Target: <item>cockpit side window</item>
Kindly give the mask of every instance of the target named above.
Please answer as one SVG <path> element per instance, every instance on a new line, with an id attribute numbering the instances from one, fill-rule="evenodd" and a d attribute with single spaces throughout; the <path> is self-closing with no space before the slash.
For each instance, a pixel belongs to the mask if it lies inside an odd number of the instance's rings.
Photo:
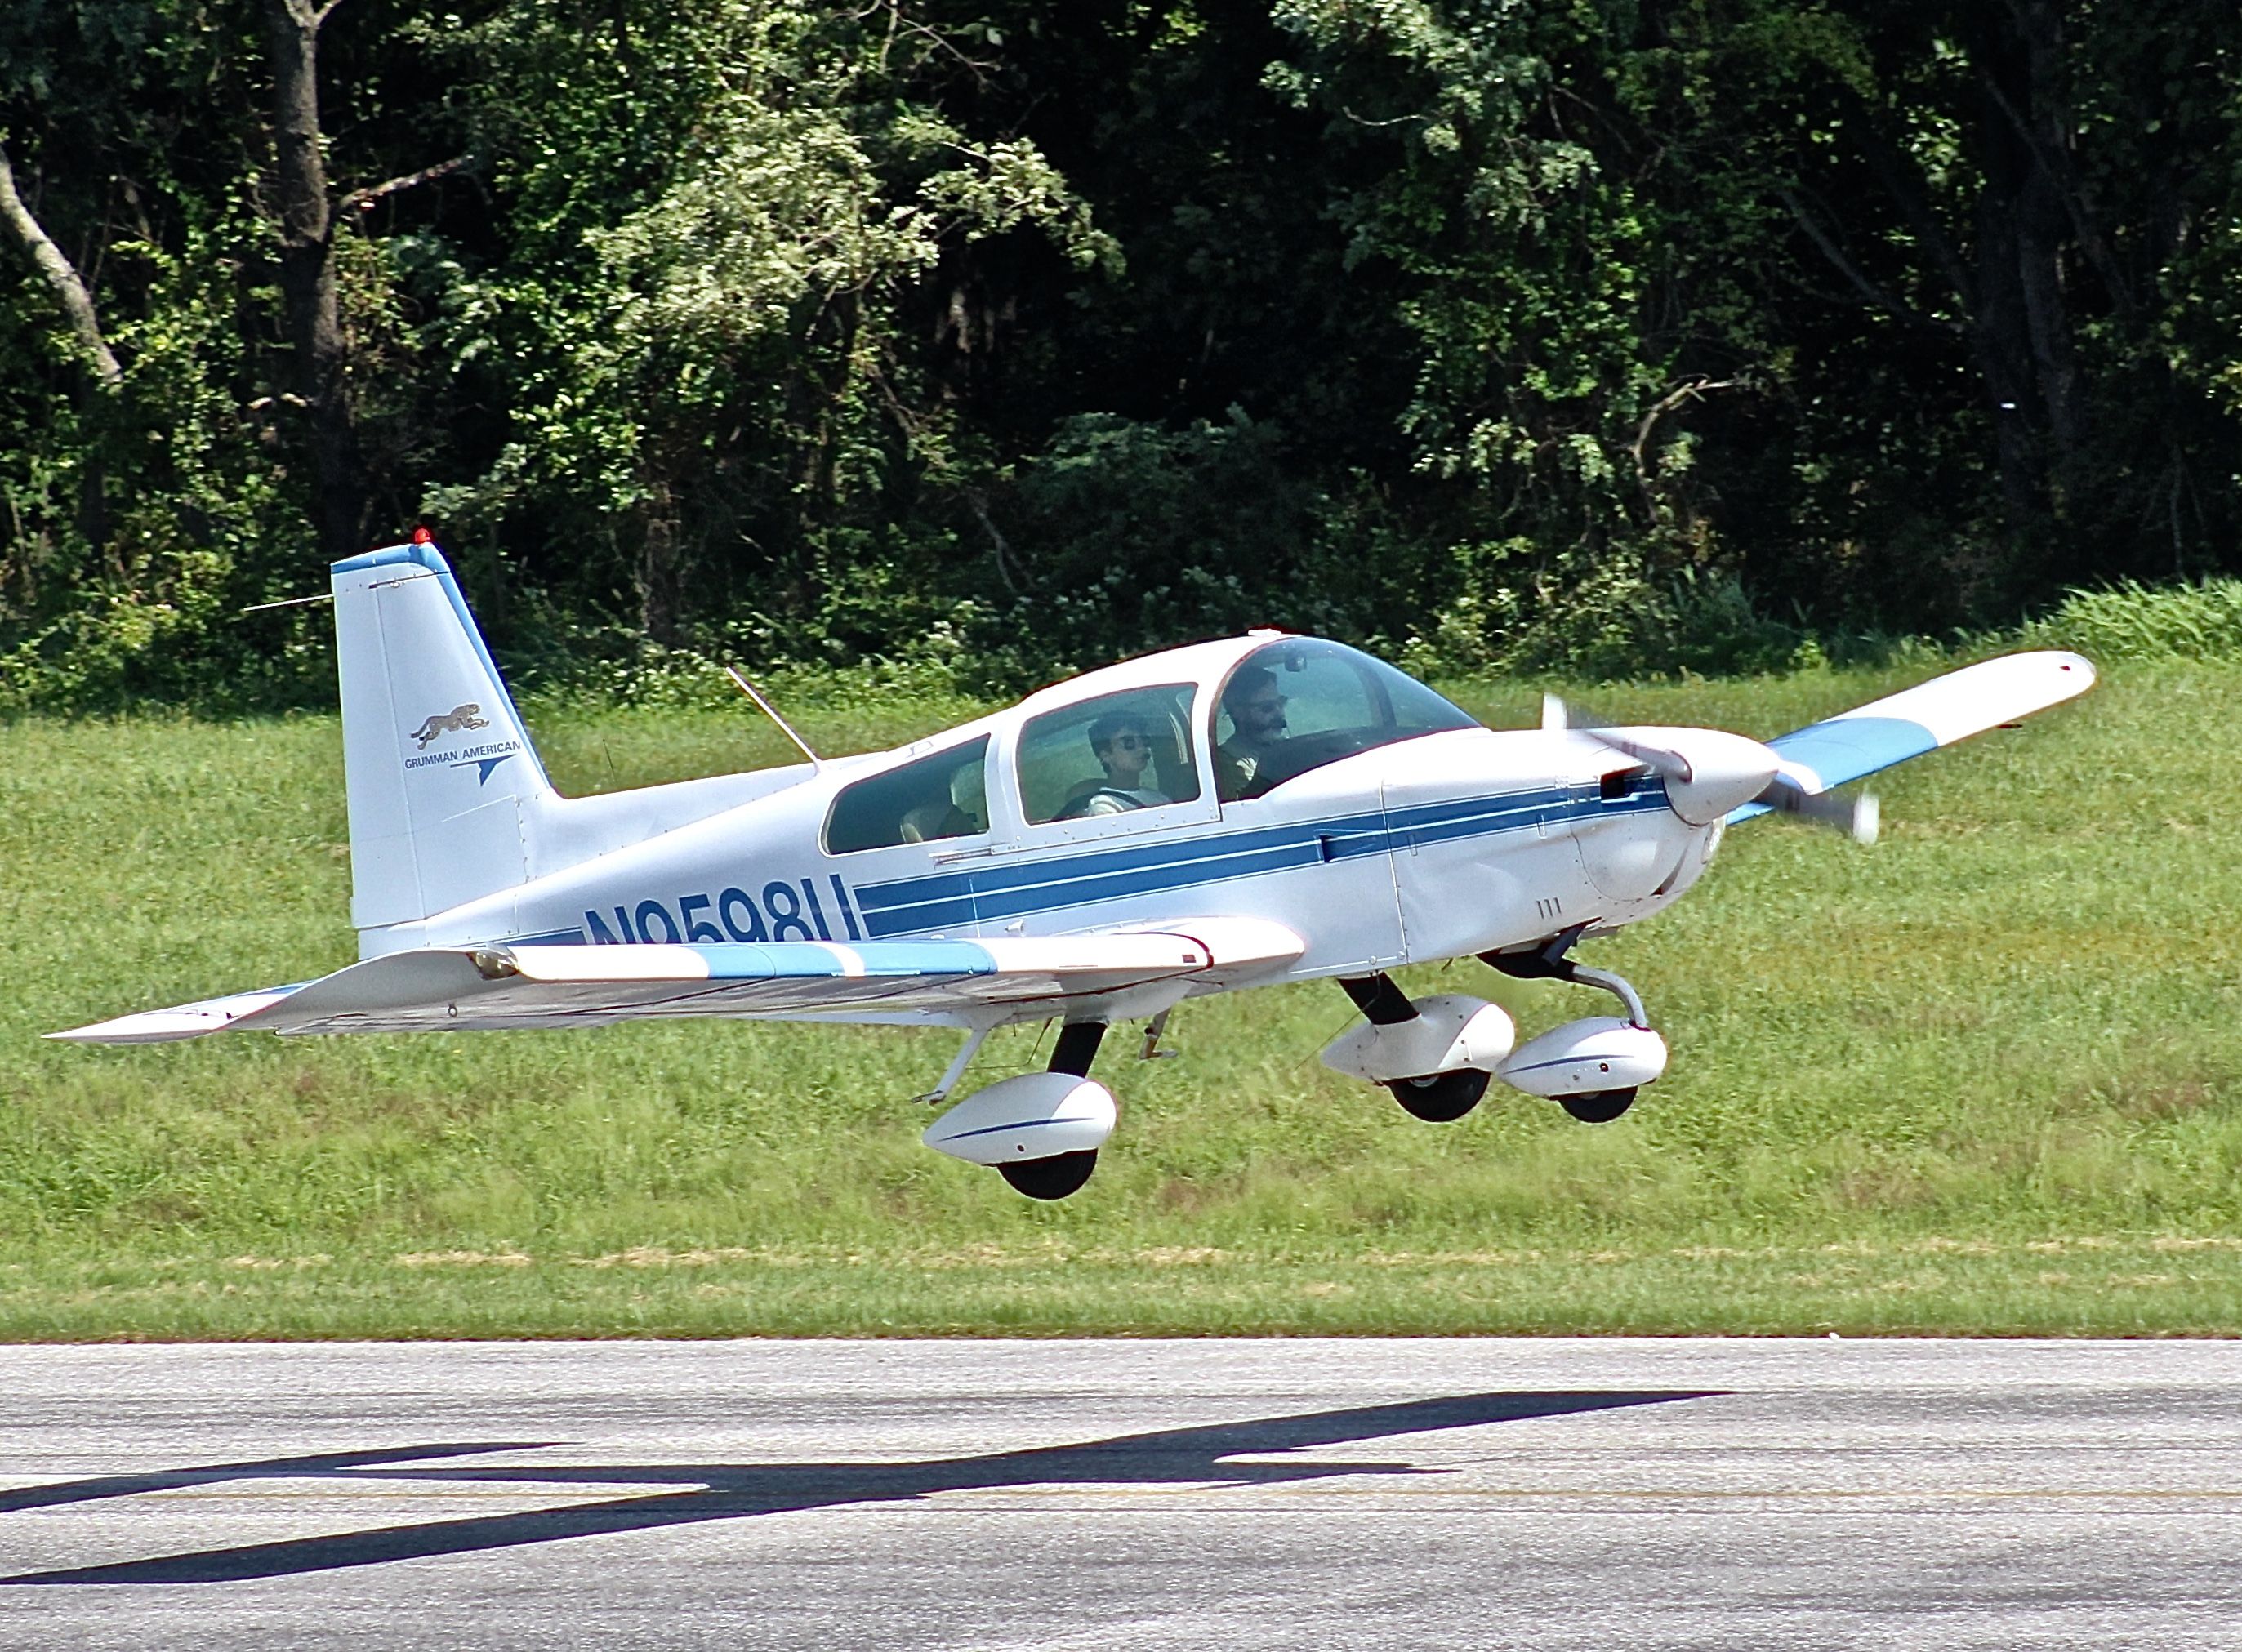
<path id="1" fill-rule="evenodd" d="M 1030 824 L 1094 817 L 1194 800 L 1201 792 L 1190 715 L 1193 688 L 1186 683 L 1124 691 L 1066 706 L 1030 720 L 1024 725 L 1018 747 L 1017 769 L 1023 819 Z"/>
<path id="2" fill-rule="evenodd" d="M 1257 798 L 1293 777 L 1350 755 L 1430 733 L 1478 726 L 1474 720 L 1431 689 L 1373 657 L 1338 644 L 1299 637 L 1272 643 L 1247 656 L 1231 674 L 1216 698 L 1211 731 L 1215 749 L 1218 796 L 1225 802 Z"/>
<path id="3" fill-rule="evenodd" d="M 984 735 L 846 786 L 836 796 L 825 824 L 825 850 L 836 856 L 883 847 L 980 835 L 989 831 L 985 771 L 989 738 Z"/>

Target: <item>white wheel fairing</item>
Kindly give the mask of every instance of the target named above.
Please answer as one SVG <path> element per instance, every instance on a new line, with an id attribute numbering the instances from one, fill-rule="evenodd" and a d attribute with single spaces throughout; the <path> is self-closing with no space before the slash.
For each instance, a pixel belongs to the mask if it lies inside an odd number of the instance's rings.
<path id="1" fill-rule="evenodd" d="M 1468 1069 L 1494 1072 L 1510 1052 L 1516 1034 L 1514 1022 L 1499 1005 L 1461 995 L 1442 995 L 1413 1001 L 1418 1017 L 1403 1023 L 1359 1025 L 1336 1040 L 1321 1053 L 1324 1064 L 1343 1074 L 1379 1084 Z"/>
<path id="2" fill-rule="evenodd" d="M 1538 1037 L 1514 1051 L 1496 1075 L 1523 1092 L 1545 1098 L 1634 1088 L 1653 1082 L 1664 1071 L 1668 1052 L 1660 1034 L 1614 1016 L 1574 1021 Z"/>
<path id="3" fill-rule="evenodd" d="M 1102 1084 L 1069 1073 L 1045 1072 L 1020 1075 L 990 1085 L 951 1107 L 923 1134 L 923 1145 L 964 1161 L 992 1167 L 1098 1149 L 1111 1134 L 1118 1116 L 1114 1098 Z"/>

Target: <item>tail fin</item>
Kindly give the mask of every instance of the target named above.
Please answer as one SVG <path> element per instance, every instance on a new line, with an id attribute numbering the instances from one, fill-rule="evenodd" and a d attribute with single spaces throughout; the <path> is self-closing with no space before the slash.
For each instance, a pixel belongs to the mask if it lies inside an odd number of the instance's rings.
<path id="1" fill-rule="evenodd" d="M 555 795 L 446 561 L 432 544 L 387 547 L 332 565 L 353 883 L 352 917 L 366 950 L 374 930 L 420 919 L 527 880 L 535 819 Z"/>

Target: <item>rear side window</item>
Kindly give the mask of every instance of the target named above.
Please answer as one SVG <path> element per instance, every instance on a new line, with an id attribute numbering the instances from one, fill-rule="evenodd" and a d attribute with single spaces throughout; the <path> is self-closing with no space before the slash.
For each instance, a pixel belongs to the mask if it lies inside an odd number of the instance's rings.
<path id="1" fill-rule="evenodd" d="M 896 845 L 981 835 L 989 829 L 985 775 L 988 739 L 985 735 L 846 786 L 837 794 L 827 820 L 825 850 L 834 856 Z"/>

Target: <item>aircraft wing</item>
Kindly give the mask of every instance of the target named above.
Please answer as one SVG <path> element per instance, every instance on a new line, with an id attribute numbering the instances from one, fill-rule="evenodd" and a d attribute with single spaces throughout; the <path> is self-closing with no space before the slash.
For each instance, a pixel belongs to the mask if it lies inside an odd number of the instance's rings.
<path id="1" fill-rule="evenodd" d="M 628 1017 L 697 1017 L 987 1024 L 1062 1014 L 1075 1000 L 1173 981 L 1215 991 L 1282 969 L 1306 950 L 1298 934 L 1263 919 L 1222 917 L 1145 930 L 965 941 L 494 946 L 407 950 L 366 960 L 317 980 L 138 1014 L 47 1036 L 71 1041 L 112 1044 L 159 1043 L 238 1028 L 290 1034 L 601 1025 Z"/>
<path id="2" fill-rule="evenodd" d="M 2080 655 L 2061 651 L 2033 651 L 2006 655 L 1970 666 L 1767 742 L 1782 761 L 1780 775 L 1808 796 L 1816 795 L 1995 727 L 2052 707 L 2084 693 L 2096 682 L 2095 667 Z M 1728 818 L 1733 823 L 1769 812 L 1769 805 L 1753 802 L 1733 811 Z"/>

